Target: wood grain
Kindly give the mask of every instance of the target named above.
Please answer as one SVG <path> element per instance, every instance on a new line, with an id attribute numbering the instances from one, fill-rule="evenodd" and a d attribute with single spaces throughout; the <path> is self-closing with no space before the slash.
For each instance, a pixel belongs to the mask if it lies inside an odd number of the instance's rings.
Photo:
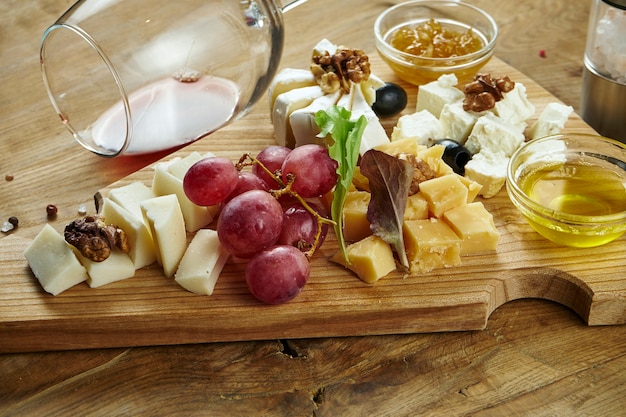
<path id="1" fill-rule="evenodd" d="M 490 313 L 506 302 L 522 298 L 537 298 L 555 301 L 571 308 L 590 325 L 626 324 L 626 279 L 623 275 L 625 238 L 599 248 L 575 249 L 554 245 L 538 235 L 525 223 L 503 189 L 496 197 L 483 201 L 492 214 L 501 236 L 497 252 L 465 257 L 461 266 L 405 277 L 396 272 L 373 285 L 364 284 L 347 270 L 328 260 L 339 248 L 331 236 L 312 261 L 311 278 L 302 294 L 293 302 L 280 306 L 264 306 L 250 296 L 243 278 L 244 262 L 230 261 L 225 268 L 211 297 L 191 296 L 171 280 L 166 279 L 157 265 L 140 270 L 134 278 L 94 290 L 82 283 L 55 298 L 42 292 L 21 256 L 28 240 L 1 239 L 6 259 L 0 265 L 10 278 L 8 285 L 0 286 L 0 352 L 174 344 L 291 338 L 368 335 L 471 330 L 484 329 Z M 264 109 L 174 154 L 183 156 L 192 151 L 213 152 L 236 161 L 253 144 L 263 146 L 273 143 L 273 128 L 268 119 L 267 103 L 260 102 L 257 108 Z M 495 58 L 485 69 L 495 75 L 509 75 L 513 80 L 523 83 L 538 115 L 548 102 L 558 100 L 531 80 Z M 111 185 L 115 187 L 137 180 L 150 185 L 154 170 L 148 167 Z M 377 57 L 372 57 L 373 71 L 386 80 L 399 82 Z M 567 131 L 592 131 L 575 114 L 566 125 Z M 411 99 L 404 114 L 415 108 L 416 87 L 404 84 Z M 390 130 L 398 118 L 385 120 Z"/>
<path id="2" fill-rule="evenodd" d="M 395 416 L 623 416 L 626 393 L 626 326 L 588 326 L 572 309 L 548 301 L 523 299 L 505 303 L 491 314 L 484 330 L 474 331 L 351 337 L 275 340 L 165 346 L 0 354 L 0 416 L 128 415 L 139 416 Z M 45 204 L 57 203 L 61 216 L 50 224 L 61 228 L 65 218 L 75 216 L 79 203 L 90 203 L 92 193 L 159 159 L 105 160 L 79 150 L 55 117 L 41 84 L 37 54 L 39 38 L 45 27 L 72 4 L 73 0 L 0 1 L 0 191 L 0 216 L 18 215 L 21 227 L 12 236 L 31 240 L 46 221 Z M 524 0 L 516 1 L 469 0 L 492 14 L 501 28 L 496 56 L 529 76 L 562 101 L 577 108 L 580 97 L 582 59 L 589 8 L 588 2 Z M 284 16 L 288 35 L 282 66 L 301 66 L 303 45 L 322 36 L 368 49 L 374 46 L 369 31 L 377 14 L 395 1 L 311 0 Z M 7 172 L 16 175 L 12 182 L 1 180 Z M 546 50 L 545 59 L 537 53 Z M 0 286 L 7 277 L 0 275 Z"/>

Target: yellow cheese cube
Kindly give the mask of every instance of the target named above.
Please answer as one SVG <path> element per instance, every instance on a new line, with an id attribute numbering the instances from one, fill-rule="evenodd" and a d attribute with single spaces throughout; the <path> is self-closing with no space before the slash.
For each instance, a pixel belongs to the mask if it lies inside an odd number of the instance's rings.
<path id="1" fill-rule="evenodd" d="M 346 263 L 343 253 L 337 253 L 331 260 L 344 266 L 351 270 L 363 281 L 367 283 L 373 283 L 395 270 L 396 266 L 391 246 L 378 236 L 372 235 L 364 239 L 347 246 L 347 252 L 350 265 Z"/>
<path id="2" fill-rule="evenodd" d="M 367 218 L 367 211 L 371 196 L 367 191 L 352 191 L 347 194 L 343 209 L 343 229 L 344 239 L 348 241 L 358 241 L 370 235 L 371 235 L 370 224 Z"/>
<path id="3" fill-rule="evenodd" d="M 435 171 L 437 177 L 454 173 L 453 169 L 441 159 L 446 148 L 442 145 L 437 144 L 430 147 L 423 149 L 418 152 L 417 157 L 421 159 L 427 163 L 433 171 Z"/>
<path id="4" fill-rule="evenodd" d="M 415 138 L 407 138 L 398 140 L 385 144 L 375 147 L 375 149 L 393 156 L 403 153 L 417 155 L 419 151 L 427 149 L 427 147 L 419 144 Z"/>
<path id="5" fill-rule="evenodd" d="M 352 187 L 353 185 L 356 190 L 368 191 L 369 192 L 370 191 L 368 178 L 364 176 L 361 172 L 360 167 L 357 165 L 355 168 L 352 181 Z"/>
<path id="6" fill-rule="evenodd" d="M 420 183 L 420 191 L 428 202 L 430 211 L 435 217 L 439 218 L 447 211 L 453 208 L 467 203 L 468 197 L 468 187 L 460 180 L 460 176 L 456 175 L 446 175 L 428 180 Z"/>
<path id="7" fill-rule="evenodd" d="M 444 219 L 462 240 L 461 245 L 461 255 L 465 255 L 493 251 L 495 250 L 499 239 L 499 235 L 492 216 L 480 201 L 469 204 L 457 207 L 444 213 Z"/>
<path id="8" fill-rule="evenodd" d="M 404 220 L 408 220 L 427 219 L 429 216 L 429 209 L 428 202 L 422 194 L 419 192 L 408 197 L 404 215 Z"/>
<path id="9" fill-rule="evenodd" d="M 411 272 L 428 272 L 436 268 L 455 266 L 460 265 L 461 261 L 460 254 L 460 248 L 461 240 L 448 224 L 435 218 L 426 220 L 409 220 L 404 222 L 403 227 L 403 234 L 407 256 L 409 260 Z"/>
<path id="10" fill-rule="evenodd" d="M 467 177 L 461 176 L 456 173 L 452 175 L 457 175 L 461 182 L 468 188 L 468 192 L 467 203 L 472 203 L 481 191 L 483 187 L 481 184 Z"/>

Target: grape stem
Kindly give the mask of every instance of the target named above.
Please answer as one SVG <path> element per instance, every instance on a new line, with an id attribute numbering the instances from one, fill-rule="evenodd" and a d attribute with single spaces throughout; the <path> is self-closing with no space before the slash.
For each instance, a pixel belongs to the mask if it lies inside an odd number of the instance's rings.
<path id="1" fill-rule="evenodd" d="M 336 222 L 319 214 L 316 210 L 309 205 L 305 199 L 292 189 L 292 185 L 295 180 L 295 174 L 287 174 L 287 184 L 283 181 L 279 172 L 272 172 L 260 161 L 251 154 L 246 152 L 240 159 L 236 166 L 239 171 L 248 166 L 257 165 L 267 173 L 281 187 L 278 189 L 273 189 L 269 191 L 272 196 L 277 199 L 286 195 L 293 197 L 308 211 L 314 216 L 317 222 L 317 230 L 314 242 L 309 250 L 304 253 L 306 257 L 310 259 L 319 245 L 319 241 L 323 231 L 323 225 L 327 224 L 334 227 Z"/>

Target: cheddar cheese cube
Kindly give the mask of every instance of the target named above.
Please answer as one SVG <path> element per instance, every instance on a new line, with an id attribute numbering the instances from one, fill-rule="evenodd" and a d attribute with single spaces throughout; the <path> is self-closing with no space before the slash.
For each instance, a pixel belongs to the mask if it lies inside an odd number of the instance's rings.
<path id="1" fill-rule="evenodd" d="M 370 224 L 367 218 L 367 211 L 371 196 L 367 191 L 352 191 L 347 194 L 343 209 L 343 229 L 344 239 L 348 241 L 358 241 L 370 235 L 371 235 Z"/>
<path id="2" fill-rule="evenodd" d="M 445 175 L 445 176 L 434 178 L 420 183 L 420 191 L 428 202 L 430 212 L 436 217 L 439 218 L 447 211 L 453 208 L 467 203 L 468 197 L 468 187 L 461 181 L 459 176 L 455 175 Z"/>
<path id="3" fill-rule="evenodd" d="M 432 218 L 425 220 L 408 220 L 403 223 L 403 234 L 406 251 L 410 264 L 410 271 L 413 272 L 425 273 L 437 268 L 456 266 L 461 264 L 460 251 L 461 240 L 448 224 L 441 220 Z"/>
<path id="4" fill-rule="evenodd" d="M 346 249 L 350 263 L 348 264 L 341 252 L 337 253 L 331 260 L 348 268 L 352 271 L 363 281 L 367 283 L 373 283 L 385 276 L 396 269 L 395 259 L 391 247 L 381 238 L 375 235 L 371 235 L 357 242 L 350 244 Z"/>
<path id="5" fill-rule="evenodd" d="M 474 203 L 463 205 L 450 210 L 444 213 L 444 219 L 462 240 L 460 248 L 461 255 L 466 255 L 494 251 L 500 238 L 492 216 L 480 201 Z"/>

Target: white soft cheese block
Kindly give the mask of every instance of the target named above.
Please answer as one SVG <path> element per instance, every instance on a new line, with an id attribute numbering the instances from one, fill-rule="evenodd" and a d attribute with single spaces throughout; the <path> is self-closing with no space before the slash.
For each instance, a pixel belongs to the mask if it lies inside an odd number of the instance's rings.
<path id="1" fill-rule="evenodd" d="M 108 198 L 115 202 L 130 212 L 139 219 L 144 219 L 140 208 L 140 204 L 142 201 L 156 197 L 155 193 L 147 186 L 141 182 L 134 182 L 127 185 L 111 189 L 108 194 Z"/>
<path id="2" fill-rule="evenodd" d="M 212 222 L 214 212 L 203 206 L 199 206 L 190 201 L 186 195 L 183 188 L 183 181 L 175 176 L 167 169 L 167 165 L 159 163 L 155 165 L 152 187 L 153 192 L 158 196 L 162 196 L 172 194 L 177 197 L 183 216 L 186 230 L 190 232 L 194 232 Z"/>
<path id="3" fill-rule="evenodd" d="M 307 144 L 318 144 L 323 143 L 323 139 L 316 137 L 321 132 L 315 121 L 315 114 L 320 110 L 325 110 L 335 105 L 338 101 L 342 94 L 342 90 L 339 90 L 332 94 L 326 94 L 316 99 L 307 107 L 293 111 L 289 117 L 290 124 L 294 138 L 296 147 Z"/>
<path id="4" fill-rule="evenodd" d="M 369 79 L 360 83 L 361 89 L 364 97 L 370 107 L 373 105 L 376 99 L 376 91 L 385 85 L 385 82 L 380 78 L 374 74 L 370 73 Z"/>
<path id="5" fill-rule="evenodd" d="M 314 76 L 309 69 L 304 69 L 284 68 L 277 73 L 272 81 L 268 90 L 269 104 L 269 108 L 273 109 L 277 97 L 282 94 L 291 90 L 309 86 L 314 86 L 316 83 Z M 275 120 L 272 113 L 271 118 L 272 122 Z"/>
<path id="6" fill-rule="evenodd" d="M 480 184 L 482 187 L 478 193 L 485 198 L 490 198 L 496 195 L 501 189 L 505 182 L 507 167 L 510 158 L 500 152 L 494 153 L 485 150 L 473 155 L 472 159 L 465 164 L 465 177 Z"/>
<path id="7" fill-rule="evenodd" d="M 524 134 L 516 127 L 509 124 L 491 113 L 488 113 L 478 118 L 464 146 L 473 154 L 486 150 L 493 154 L 502 153 L 509 158 L 513 153 L 525 140 Z"/>
<path id="8" fill-rule="evenodd" d="M 525 122 L 535 114 L 535 107 L 529 100 L 526 94 L 526 88 L 522 83 L 516 82 L 514 88 L 510 91 L 503 94 L 503 99 L 497 102 L 492 110 L 494 114 L 504 121 L 514 125 L 523 125 L 525 128 Z"/>
<path id="9" fill-rule="evenodd" d="M 431 113 L 427 110 L 423 110 L 416 113 L 401 116 L 398 121 L 392 132 L 391 141 L 397 141 L 407 139 L 415 139 L 419 145 L 428 145 L 430 141 L 442 138 L 442 127 L 440 121 Z"/>
<path id="10" fill-rule="evenodd" d="M 436 80 L 419 87 L 417 99 L 416 112 L 427 110 L 436 117 L 439 118 L 444 105 L 456 102 L 464 99 L 464 93 L 455 87 L 458 82 L 457 77 L 453 74 L 444 74 Z"/>
<path id="11" fill-rule="evenodd" d="M 220 274 L 229 256 L 228 252 L 220 243 L 216 231 L 209 229 L 201 229 L 196 234 L 190 243 L 180 263 L 175 275 L 175 281 L 185 289 L 196 294 L 203 295 L 211 295 Z"/>
<path id="12" fill-rule="evenodd" d="M 100 262 L 96 262 L 84 257 L 75 249 L 76 256 L 80 262 L 86 269 L 88 274 L 87 283 L 92 288 L 96 288 L 114 282 L 133 277 L 135 273 L 135 266 L 129 255 L 122 252 L 115 247 L 111 252 L 108 258 Z"/>
<path id="13" fill-rule="evenodd" d="M 565 124 L 573 111 L 573 107 L 556 102 L 552 102 L 547 104 L 537 120 L 529 129 L 528 136 L 533 139 L 550 135 L 557 134 L 564 128 Z"/>
<path id="14" fill-rule="evenodd" d="M 173 276 L 186 249 L 186 233 L 183 216 L 176 196 L 172 194 L 153 198 L 142 202 L 140 206 L 146 222 L 151 230 L 156 249 L 157 261 L 163 268 L 164 274 L 168 277 Z"/>
<path id="15" fill-rule="evenodd" d="M 308 106 L 316 99 L 324 95 L 321 87 L 317 86 L 304 87 L 288 91 L 281 94 L 276 98 L 272 111 L 275 137 L 277 143 L 282 146 L 286 146 L 292 148 L 296 145 L 289 118 L 292 112 Z"/>
<path id="16" fill-rule="evenodd" d="M 117 203 L 108 198 L 104 198 L 104 205 L 101 213 L 106 223 L 116 225 L 124 231 L 127 237 L 130 248 L 129 256 L 133 263 L 136 270 L 149 265 L 156 261 L 156 249 L 150 231 L 144 222 L 143 217 L 138 218 Z"/>
<path id="17" fill-rule="evenodd" d="M 70 246 L 66 242 L 61 234 L 60 234 L 50 225 L 46 224 L 27 248 L 24 253 L 30 267 L 38 281 L 45 291 L 53 295 L 57 295 L 77 284 L 87 280 L 88 276 L 86 270 L 78 260 Z"/>
<path id="18" fill-rule="evenodd" d="M 476 114 L 463 110 L 463 101 L 458 101 L 451 103 L 447 103 L 443 106 L 439 118 L 442 128 L 442 137 L 454 140 L 461 144 L 464 144 L 468 137 L 478 118 Z"/>
<path id="19" fill-rule="evenodd" d="M 367 122 L 362 135 L 360 145 L 360 156 L 369 150 L 381 145 L 388 144 L 390 141 L 383 126 L 381 124 L 377 116 L 363 94 L 359 84 L 351 84 L 351 90 L 352 102 L 351 104 L 352 120 L 356 120 L 363 116 L 366 118 Z"/>

